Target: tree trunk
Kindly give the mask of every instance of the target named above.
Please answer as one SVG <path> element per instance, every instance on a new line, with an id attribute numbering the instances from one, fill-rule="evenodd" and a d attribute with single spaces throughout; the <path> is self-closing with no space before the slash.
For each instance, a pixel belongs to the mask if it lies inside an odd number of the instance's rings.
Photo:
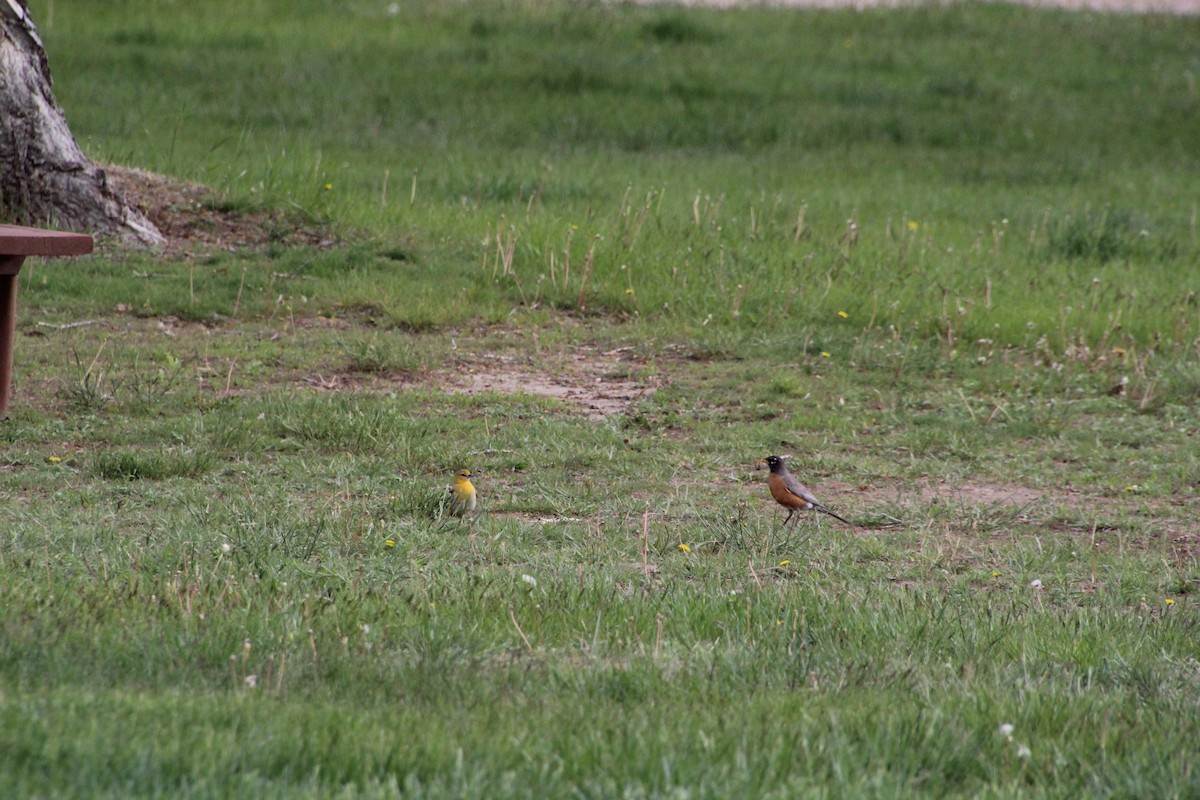
<path id="1" fill-rule="evenodd" d="M 50 72 L 44 48 L 25 6 L 25 0 L 0 0 L 0 205 L 7 221 L 56 227 L 118 238 L 127 244 L 149 246 L 165 244 L 165 239 L 150 220 L 130 205 L 109 182 L 106 174 L 80 151 L 68 127 L 64 113 L 52 94 Z"/>

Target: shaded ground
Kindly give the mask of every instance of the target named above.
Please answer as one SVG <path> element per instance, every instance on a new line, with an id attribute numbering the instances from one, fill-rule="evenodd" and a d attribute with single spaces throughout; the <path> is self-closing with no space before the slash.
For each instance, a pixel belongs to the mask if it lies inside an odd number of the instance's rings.
<path id="1" fill-rule="evenodd" d="M 104 169 L 112 181 L 132 204 L 143 210 L 168 241 L 162 252 L 176 256 L 189 256 L 219 250 L 256 249 L 273 244 L 330 247 L 335 243 L 324 226 L 291 217 L 277 210 L 263 210 L 233 204 L 207 186 L 134 168 L 105 164 Z"/>

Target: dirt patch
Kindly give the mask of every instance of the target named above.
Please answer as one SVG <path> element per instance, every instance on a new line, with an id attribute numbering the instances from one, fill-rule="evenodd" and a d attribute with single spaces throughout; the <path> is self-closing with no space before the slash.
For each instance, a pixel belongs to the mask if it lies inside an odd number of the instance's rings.
<path id="1" fill-rule="evenodd" d="M 505 356 L 468 358 L 455 371 L 437 376 L 437 380 L 450 392 L 474 395 L 490 391 L 505 394 L 526 394 L 552 398 L 562 402 L 584 417 L 598 419 L 623 413 L 634 403 L 652 395 L 656 388 L 652 383 L 639 381 L 632 376 L 630 364 L 636 360 L 627 348 L 603 352 L 585 349 L 576 350 L 562 358 L 536 366 L 521 359 Z"/>
<path id="2" fill-rule="evenodd" d="M 1004 483 L 924 481 L 881 480 L 864 486 L 837 481 L 814 482 L 812 489 L 836 511 L 854 497 L 859 505 L 891 506 L 899 517 L 904 517 L 903 511 L 941 506 L 952 512 L 972 506 L 991 507 L 998 513 L 1010 514 L 1016 519 L 1044 521 L 1049 529 L 1076 533 L 1081 536 L 1091 533 L 1086 526 L 1056 521 L 1057 512 L 1065 509 L 1074 515 L 1084 511 L 1092 512 L 1089 516 L 1109 517 L 1109 521 L 1096 523 L 1096 530 L 1106 535 L 1121 528 L 1125 523 L 1115 522 L 1135 508 L 1155 517 L 1161 532 L 1171 538 L 1176 552 L 1189 552 L 1197 546 L 1200 529 L 1188 521 L 1176 518 L 1169 507 L 1181 505 L 1182 501 L 1099 495 L 1069 487 L 1042 489 Z M 1156 535 L 1144 540 L 1136 537 L 1122 539 L 1126 546 L 1138 548 L 1159 547 L 1162 543 Z"/>
<path id="3" fill-rule="evenodd" d="M 106 164 L 103 168 L 114 186 L 133 205 L 141 209 L 168 241 L 161 251 L 169 255 L 186 257 L 221 250 L 259 249 L 271 245 L 330 247 L 337 243 L 323 226 L 303 223 L 279 211 L 235 207 L 211 187 L 138 169 Z"/>
<path id="4" fill-rule="evenodd" d="M 1069 498 L 1046 491 L 1018 485 L 974 482 L 952 483 L 941 481 L 928 481 L 908 482 L 893 480 L 876 481 L 869 484 L 854 484 L 833 480 L 810 483 L 816 496 L 832 498 L 856 496 L 870 503 L 892 503 L 898 506 L 948 504 L 1013 506 L 1019 508 L 1036 506 L 1043 503 L 1060 504 Z M 1069 495 L 1081 501 L 1077 493 L 1067 491 Z"/>

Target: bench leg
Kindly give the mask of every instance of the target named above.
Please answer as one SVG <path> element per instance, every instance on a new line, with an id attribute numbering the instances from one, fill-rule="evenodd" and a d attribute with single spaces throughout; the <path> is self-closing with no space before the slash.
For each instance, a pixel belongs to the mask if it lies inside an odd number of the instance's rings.
<path id="1" fill-rule="evenodd" d="M 13 350 L 16 324 L 17 276 L 15 269 L 19 269 L 21 259 L 16 260 L 16 266 L 10 275 L 4 267 L 11 267 L 10 260 L 14 257 L 0 257 L 0 420 L 5 419 L 11 391 L 12 381 Z"/>

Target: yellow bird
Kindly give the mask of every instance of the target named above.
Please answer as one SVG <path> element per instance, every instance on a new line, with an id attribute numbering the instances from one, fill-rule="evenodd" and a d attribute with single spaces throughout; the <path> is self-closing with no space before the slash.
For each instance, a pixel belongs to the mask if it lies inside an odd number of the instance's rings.
<path id="1" fill-rule="evenodd" d="M 454 514 L 461 516 L 474 511 L 477 505 L 477 494 L 476 489 L 470 479 L 473 474 L 469 468 L 456 471 L 453 485 L 449 489 L 451 496 L 451 508 Z"/>

